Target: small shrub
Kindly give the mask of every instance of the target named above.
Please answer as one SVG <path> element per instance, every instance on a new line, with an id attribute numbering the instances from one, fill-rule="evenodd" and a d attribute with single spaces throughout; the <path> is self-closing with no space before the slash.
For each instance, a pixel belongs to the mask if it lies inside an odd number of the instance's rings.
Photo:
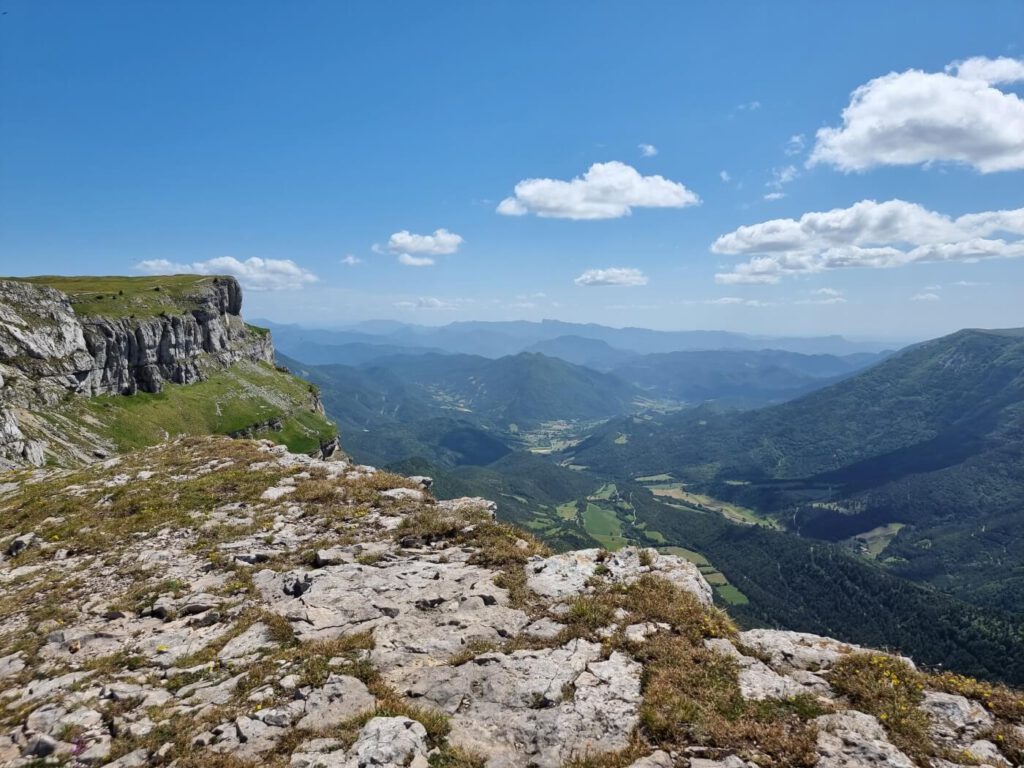
<path id="1" fill-rule="evenodd" d="M 430 756 L 429 762 L 430 768 L 484 768 L 487 761 L 486 757 L 445 743 L 438 751 Z"/>
<path id="2" fill-rule="evenodd" d="M 1017 766 L 1024 765 L 1024 735 L 1019 730 L 1004 724 L 998 724 L 986 733 L 980 734 L 980 736 L 996 744 L 1001 752 L 1011 764 Z"/>
<path id="3" fill-rule="evenodd" d="M 927 682 L 929 688 L 949 693 L 961 695 L 976 700 L 995 716 L 1017 723 L 1024 723 L 1024 693 L 1016 692 L 1003 685 L 993 684 L 976 680 L 972 678 L 950 672 L 929 675 Z"/>
<path id="4" fill-rule="evenodd" d="M 928 731 L 928 718 L 918 705 L 923 701 L 925 677 L 900 658 L 880 653 L 854 653 L 842 657 L 835 665 L 828 680 L 836 690 L 847 697 L 855 707 L 877 717 L 889 733 L 894 744 L 919 762 L 932 752 Z"/>
<path id="5" fill-rule="evenodd" d="M 569 609 L 565 617 L 566 622 L 573 634 L 577 636 L 587 635 L 601 628 L 609 625 L 614 620 L 615 606 L 614 602 L 603 595 L 581 595 L 572 600 L 569 604 Z"/>
<path id="6" fill-rule="evenodd" d="M 485 640 L 477 639 L 469 642 L 458 652 L 452 655 L 448 661 L 449 665 L 454 666 L 460 666 L 471 661 L 482 654 L 495 651 L 498 647 L 495 643 Z"/>

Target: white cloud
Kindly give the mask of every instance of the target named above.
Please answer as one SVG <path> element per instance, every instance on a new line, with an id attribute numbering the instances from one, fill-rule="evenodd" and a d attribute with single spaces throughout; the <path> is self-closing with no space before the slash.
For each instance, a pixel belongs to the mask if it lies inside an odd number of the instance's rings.
<path id="1" fill-rule="evenodd" d="M 802 134 L 796 134 L 789 138 L 784 149 L 785 154 L 791 156 L 797 155 L 803 152 L 805 147 L 805 136 Z"/>
<path id="2" fill-rule="evenodd" d="M 847 303 L 847 299 L 842 295 L 842 291 L 835 289 L 825 287 L 810 291 L 811 298 L 804 299 L 796 301 L 795 304 L 812 305 L 834 305 Z"/>
<path id="3" fill-rule="evenodd" d="M 231 275 L 238 279 L 241 285 L 250 290 L 258 291 L 267 290 L 294 290 L 318 281 L 317 275 L 288 259 L 267 259 L 252 257 L 243 261 L 233 257 L 218 257 L 206 261 L 186 263 L 177 263 L 164 259 L 144 260 L 136 265 L 136 269 L 147 274 L 167 274 L 184 273 L 206 275 Z"/>
<path id="4" fill-rule="evenodd" d="M 647 284 L 648 279 L 640 270 L 633 268 L 608 268 L 606 269 L 591 269 L 584 272 L 574 280 L 575 284 L 581 286 L 642 286 Z"/>
<path id="5" fill-rule="evenodd" d="M 761 307 L 771 306 L 770 303 L 754 299 L 744 299 L 739 297 L 728 296 L 705 300 L 703 303 L 709 305 L 722 305 L 726 306 L 731 305 L 738 306 Z"/>
<path id="6" fill-rule="evenodd" d="M 651 144 L 642 143 L 637 146 L 639 147 L 642 157 L 652 157 L 658 155 L 658 148 Z"/>
<path id="7" fill-rule="evenodd" d="M 942 289 L 942 285 L 936 284 L 925 286 L 923 290 L 927 292 L 931 292 L 938 291 Z"/>
<path id="8" fill-rule="evenodd" d="M 988 282 L 980 282 L 964 280 L 960 280 L 952 283 L 952 285 L 960 287 L 976 287 L 988 285 Z"/>
<path id="9" fill-rule="evenodd" d="M 419 257 L 406 253 L 401 253 L 398 257 L 399 263 L 406 266 L 412 266 L 416 267 L 431 266 L 435 264 L 435 260 L 430 257 Z"/>
<path id="10" fill-rule="evenodd" d="M 341 259 L 341 263 L 348 266 L 355 266 L 363 262 L 361 259 L 352 254 L 348 254 Z"/>
<path id="11" fill-rule="evenodd" d="M 770 201 L 773 201 L 785 198 L 786 197 L 786 193 L 779 191 L 770 192 L 763 195 L 763 199 Z"/>
<path id="12" fill-rule="evenodd" d="M 783 276 L 852 267 L 887 268 L 920 262 L 973 261 L 989 258 L 1008 258 L 1024 256 L 1024 209 L 967 214 L 955 219 L 902 200 L 879 202 L 864 200 L 844 209 L 806 213 L 799 219 L 776 219 L 741 227 L 718 238 L 711 247 L 713 253 L 749 257 L 748 261 L 716 276 L 716 281 L 725 284 L 777 283 Z"/>
<path id="13" fill-rule="evenodd" d="M 766 183 L 766 186 L 773 189 L 780 190 L 785 185 L 791 182 L 799 176 L 799 172 L 797 168 L 792 165 L 772 169 L 772 179 Z"/>
<path id="14" fill-rule="evenodd" d="M 659 175 L 643 176 L 633 167 L 618 161 L 593 164 L 584 175 L 568 181 L 544 178 L 523 180 L 515 185 L 514 196 L 503 199 L 496 209 L 502 215 L 523 215 L 530 213 L 546 218 L 585 219 L 609 219 L 630 215 L 633 208 L 680 208 L 698 204 L 701 198 L 680 183 L 669 180 Z"/>
<path id="15" fill-rule="evenodd" d="M 388 250 L 394 253 L 423 253 L 433 255 L 443 255 L 455 253 L 464 241 L 462 237 L 441 227 L 430 235 L 411 234 L 408 230 L 402 230 L 391 235 L 388 242 Z"/>
<path id="16" fill-rule="evenodd" d="M 911 298 L 912 301 L 923 302 L 930 302 L 939 301 L 940 297 L 938 294 L 930 292 L 915 293 Z"/>
<path id="17" fill-rule="evenodd" d="M 727 170 L 723 170 L 719 172 L 720 179 L 724 182 L 727 183 L 731 181 L 731 176 Z"/>
<path id="18" fill-rule="evenodd" d="M 451 310 L 456 309 L 455 305 L 449 302 L 433 297 L 421 297 L 413 301 L 407 300 L 394 302 L 393 306 L 400 309 L 433 310 Z"/>
<path id="19" fill-rule="evenodd" d="M 761 108 L 761 104 L 758 100 L 755 100 L 737 105 L 736 109 L 743 111 L 755 111 Z"/>
<path id="20" fill-rule="evenodd" d="M 842 126 L 819 129 L 808 165 L 827 164 L 845 171 L 860 171 L 882 165 L 911 165 L 947 162 L 968 165 L 983 173 L 1024 169 L 1024 101 L 1014 93 L 1001 91 L 994 85 L 1024 80 L 1024 60 L 975 58 L 949 65 L 944 73 L 915 70 L 888 74 L 857 87 L 842 114 Z"/>
<path id="21" fill-rule="evenodd" d="M 952 72 L 958 78 L 969 80 L 975 80 L 991 84 L 1006 84 L 1024 81 L 1024 61 L 1006 57 L 991 59 L 984 57 L 973 57 L 968 59 L 952 63 L 946 67 L 946 72 Z"/>

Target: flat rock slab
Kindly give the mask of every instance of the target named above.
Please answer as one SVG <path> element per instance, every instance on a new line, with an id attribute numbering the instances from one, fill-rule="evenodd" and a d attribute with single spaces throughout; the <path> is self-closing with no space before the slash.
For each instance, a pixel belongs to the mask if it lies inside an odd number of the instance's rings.
<path id="1" fill-rule="evenodd" d="M 618 651 L 602 662 L 600 645 L 577 639 L 560 648 L 484 654 L 460 666 L 431 667 L 408 673 L 397 672 L 389 678 L 401 692 L 415 700 L 420 699 L 452 715 L 452 743 L 488 756 L 488 766 L 555 768 L 574 757 L 625 748 L 639 719 L 641 666 Z"/>
<path id="2" fill-rule="evenodd" d="M 519 633 L 530 622 L 524 613 L 508 606 L 508 592 L 494 584 L 494 572 L 463 562 L 433 562 L 420 558 L 402 556 L 373 565 L 344 563 L 308 571 L 276 572 L 267 570 L 257 573 L 253 580 L 270 609 L 292 621 L 296 634 L 303 639 L 332 638 L 373 629 L 375 645 L 371 660 L 382 671 L 410 664 L 427 664 L 445 661 L 475 640 L 496 642 Z M 296 595 L 295 583 L 303 584 L 300 594 Z"/>
<path id="3" fill-rule="evenodd" d="M 642 549 L 635 547 L 626 547 L 614 553 L 599 549 L 587 549 L 546 557 L 533 557 L 525 566 L 529 588 L 543 597 L 561 600 L 586 592 L 588 580 L 601 572 L 603 579 L 619 583 L 630 583 L 649 573 L 665 579 L 697 597 L 703 605 L 713 604 L 713 591 L 696 566 L 684 559 L 673 555 L 662 554 L 653 549 Z"/>

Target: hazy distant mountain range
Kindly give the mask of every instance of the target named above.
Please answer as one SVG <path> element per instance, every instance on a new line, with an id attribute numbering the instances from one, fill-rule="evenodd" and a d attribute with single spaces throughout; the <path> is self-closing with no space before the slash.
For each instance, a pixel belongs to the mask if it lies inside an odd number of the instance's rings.
<path id="1" fill-rule="evenodd" d="M 349 345 L 390 346 L 393 353 L 409 353 L 423 349 L 496 358 L 525 351 L 539 351 L 549 355 L 555 347 L 564 353 L 551 355 L 567 359 L 564 355 L 586 355 L 588 349 L 605 356 L 621 353 L 644 354 L 702 350 L 753 350 L 770 349 L 807 354 L 847 355 L 864 352 L 875 353 L 894 347 L 891 343 L 851 340 L 835 335 L 812 337 L 771 337 L 720 331 L 663 331 L 639 328 L 615 328 L 594 324 L 580 324 L 552 320 L 495 322 L 467 321 L 436 327 L 403 324 L 393 321 L 370 321 L 340 330 L 307 329 L 296 325 L 282 325 L 263 320 L 253 320 L 272 329 L 276 344 L 286 353 L 310 363 L 319 362 L 354 363 L 364 348 Z M 555 346 L 545 349 L 543 344 L 559 340 Z M 605 347 L 588 342 L 604 342 Z M 578 358 L 569 362 L 582 363 Z"/>

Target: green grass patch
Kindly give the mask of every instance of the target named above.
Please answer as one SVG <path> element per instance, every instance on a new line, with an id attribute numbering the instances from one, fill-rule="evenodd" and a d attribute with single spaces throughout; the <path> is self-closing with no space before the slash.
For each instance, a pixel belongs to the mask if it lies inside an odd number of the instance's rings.
<path id="1" fill-rule="evenodd" d="M 310 409 L 310 385 L 265 363 L 242 362 L 214 373 L 206 380 L 190 385 L 166 384 L 160 393 L 138 393 L 132 396 L 112 395 L 74 402 L 93 430 L 111 438 L 121 451 L 133 450 L 160 442 L 168 436 L 212 434 L 232 435 L 259 425 L 272 425 L 255 435 L 285 444 L 292 451 L 309 452 L 318 448 L 321 442 L 334 436 L 336 431 L 326 418 Z"/>
<path id="2" fill-rule="evenodd" d="M 54 288 L 68 295 L 76 314 L 83 316 L 101 315 L 112 318 L 131 317 L 153 317 L 165 312 L 172 314 L 190 311 L 200 306 L 200 299 L 213 281 L 223 278 L 193 275 L 130 276 L 42 276 L 10 279 Z"/>

